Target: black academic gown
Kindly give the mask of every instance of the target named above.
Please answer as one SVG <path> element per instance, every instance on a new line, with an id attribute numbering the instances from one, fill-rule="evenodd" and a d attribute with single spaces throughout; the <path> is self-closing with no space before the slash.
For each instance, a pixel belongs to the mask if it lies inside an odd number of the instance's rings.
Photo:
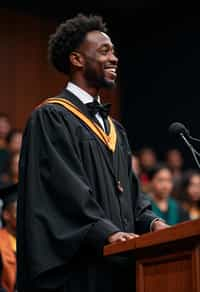
<path id="1" fill-rule="evenodd" d="M 32 290 L 37 292 L 37 288 L 49 288 L 65 286 L 65 291 L 72 292 L 84 291 L 89 292 L 112 292 L 121 287 L 125 291 L 133 290 L 134 282 L 134 270 L 129 268 L 127 257 L 121 257 L 103 258 L 103 247 L 107 242 L 108 236 L 115 232 L 120 231 L 141 233 L 148 232 L 152 221 L 156 216 L 152 213 L 150 203 L 140 194 L 137 180 L 131 169 L 131 155 L 125 131 L 119 123 L 114 121 L 117 133 L 117 144 L 114 154 L 107 147 L 82 121 L 69 111 L 60 105 L 56 104 L 45 104 L 33 111 L 25 129 L 20 161 L 20 170 L 17 227 L 17 251 L 18 273 L 17 277 L 19 292 Z M 85 106 L 71 93 L 65 90 L 59 95 L 74 103 L 86 116 L 91 118 Z M 120 180 L 123 188 L 122 194 L 117 188 L 116 180 Z"/>

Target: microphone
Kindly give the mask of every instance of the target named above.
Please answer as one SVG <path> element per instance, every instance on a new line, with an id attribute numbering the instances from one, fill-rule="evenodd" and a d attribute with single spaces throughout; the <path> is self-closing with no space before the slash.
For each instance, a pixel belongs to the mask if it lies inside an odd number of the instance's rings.
<path id="1" fill-rule="evenodd" d="M 191 136 L 189 131 L 183 124 L 178 122 L 176 122 L 172 123 L 169 127 L 169 133 L 172 135 L 177 135 L 182 133 L 184 136 L 190 139 L 195 141 L 200 142 L 200 139 L 195 138 Z"/>
<path id="2" fill-rule="evenodd" d="M 200 158 L 200 153 L 193 147 L 187 139 L 187 138 L 192 140 L 200 142 L 200 140 L 191 136 L 189 131 L 183 124 L 178 122 L 173 122 L 169 127 L 169 133 L 172 135 L 180 135 L 181 137 L 189 148 L 191 152 L 198 167 L 199 168 L 200 168 L 200 164 L 197 158 L 198 155 Z"/>
<path id="3" fill-rule="evenodd" d="M 171 124 L 169 128 L 169 132 L 171 135 L 175 135 L 182 134 L 187 137 L 190 137 L 190 135 L 189 131 L 183 124 L 178 122 L 175 122 Z"/>

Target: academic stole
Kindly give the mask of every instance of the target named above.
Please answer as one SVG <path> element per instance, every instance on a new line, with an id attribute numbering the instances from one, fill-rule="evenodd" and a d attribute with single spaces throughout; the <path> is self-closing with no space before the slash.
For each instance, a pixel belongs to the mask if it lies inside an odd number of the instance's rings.
<path id="1" fill-rule="evenodd" d="M 54 103 L 59 104 L 66 108 L 86 124 L 107 147 L 113 152 L 115 152 L 117 139 L 117 135 L 116 132 L 115 127 L 110 117 L 108 117 L 108 121 L 110 125 L 110 133 L 107 135 L 101 128 L 97 123 L 93 122 L 88 118 L 72 103 L 68 100 L 67 100 L 63 98 L 52 97 L 54 98 L 49 98 L 45 100 L 42 104 L 50 103 Z"/>
<path id="2" fill-rule="evenodd" d="M 88 118 L 72 103 L 68 100 L 64 98 L 52 97 L 54 98 L 49 98 L 45 100 L 42 104 L 46 104 L 50 103 L 60 104 L 71 112 L 77 117 L 85 123 L 108 148 L 110 150 L 114 153 L 116 148 L 117 140 L 117 135 L 115 127 L 110 117 L 108 117 L 108 122 L 110 126 L 110 133 L 107 135 L 97 123 L 93 122 Z M 119 193 L 123 193 L 124 190 L 118 177 L 115 173 L 115 172 L 112 168 L 108 162 L 107 158 L 105 157 L 108 167 L 110 170 L 115 182 L 116 187 Z"/>

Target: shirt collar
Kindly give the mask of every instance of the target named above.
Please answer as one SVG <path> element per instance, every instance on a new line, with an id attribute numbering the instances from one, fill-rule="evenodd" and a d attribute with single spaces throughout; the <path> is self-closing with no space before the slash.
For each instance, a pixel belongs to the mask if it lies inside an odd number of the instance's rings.
<path id="1" fill-rule="evenodd" d="M 94 98 L 84 90 L 75 84 L 69 81 L 66 87 L 67 90 L 71 92 L 84 104 L 91 102 L 95 101 L 94 100 Z M 98 102 L 100 102 L 100 98 L 98 95 Z"/>

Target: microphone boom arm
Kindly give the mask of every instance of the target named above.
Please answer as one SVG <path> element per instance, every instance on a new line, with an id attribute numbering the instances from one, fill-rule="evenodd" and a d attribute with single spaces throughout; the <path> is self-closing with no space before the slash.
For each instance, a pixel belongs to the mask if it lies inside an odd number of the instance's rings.
<path id="1" fill-rule="evenodd" d="M 198 160 L 196 155 L 198 155 L 200 158 L 200 153 L 197 152 L 194 148 L 189 142 L 186 138 L 183 133 L 180 133 L 180 135 L 184 141 L 191 151 L 195 161 L 199 169 L 200 169 L 200 164 Z"/>
<path id="2" fill-rule="evenodd" d="M 200 139 L 195 138 L 191 136 L 189 136 L 190 139 L 197 142 L 200 142 Z"/>

